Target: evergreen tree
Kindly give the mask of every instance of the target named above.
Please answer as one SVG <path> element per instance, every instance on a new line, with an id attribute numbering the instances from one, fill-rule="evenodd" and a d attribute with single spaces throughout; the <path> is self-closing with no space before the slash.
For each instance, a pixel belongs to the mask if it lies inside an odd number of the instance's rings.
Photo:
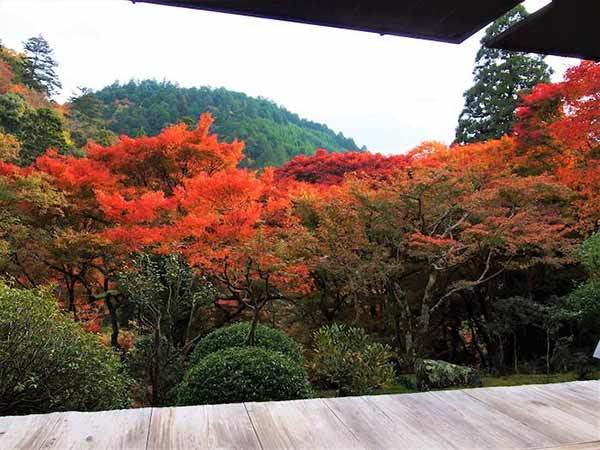
<path id="1" fill-rule="evenodd" d="M 53 51 L 44 37 L 40 36 L 29 38 L 24 44 L 24 51 L 25 55 L 23 71 L 23 80 L 25 84 L 34 89 L 42 91 L 50 96 L 58 92 L 62 86 L 55 71 L 58 64 L 53 57 Z"/>
<path id="2" fill-rule="evenodd" d="M 86 87 L 78 87 L 79 93 L 71 96 L 69 102 L 73 111 L 83 115 L 90 119 L 98 119 L 102 117 L 104 106 L 104 104 L 99 100 L 91 89 Z"/>
<path id="3" fill-rule="evenodd" d="M 69 149 L 69 145 L 65 138 L 65 134 L 62 122 L 59 115 L 53 110 L 49 108 L 41 108 L 37 109 L 29 109 L 23 114 L 21 126 L 16 135 L 19 139 L 21 143 L 21 150 L 19 156 L 19 163 L 24 166 L 30 164 L 39 156 L 51 148 L 56 150 L 62 153 Z"/>
<path id="4" fill-rule="evenodd" d="M 460 115 L 456 132 L 456 142 L 461 143 L 480 141 L 492 138 L 498 138 L 510 132 L 515 118 L 514 111 L 518 104 L 520 92 L 532 88 L 540 82 L 549 82 L 552 70 L 544 61 L 544 56 L 526 54 L 485 47 L 485 43 L 529 15 L 525 8 L 519 5 L 487 28 L 481 41 L 482 45 L 477 54 L 473 73 L 474 77 L 474 85 L 464 93 L 465 105 Z"/>

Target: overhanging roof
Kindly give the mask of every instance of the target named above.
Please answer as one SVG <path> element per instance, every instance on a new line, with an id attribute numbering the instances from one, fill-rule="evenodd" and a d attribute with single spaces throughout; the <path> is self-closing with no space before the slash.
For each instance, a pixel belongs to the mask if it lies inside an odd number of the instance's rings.
<path id="1" fill-rule="evenodd" d="M 130 0 L 136 2 L 151 3 L 215 11 L 349 29 L 394 35 L 434 40 L 453 43 L 460 43 L 482 28 L 520 3 L 523 0 Z M 593 2 L 598 0 L 587 0 Z"/>
<path id="2" fill-rule="evenodd" d="M 548 54 L 581 58 L 585 59 L 600 60 L 600 0 L 553 0 L 553 2 L 518 23 L 487 43 L 487 47 L 516 51 Z"/>

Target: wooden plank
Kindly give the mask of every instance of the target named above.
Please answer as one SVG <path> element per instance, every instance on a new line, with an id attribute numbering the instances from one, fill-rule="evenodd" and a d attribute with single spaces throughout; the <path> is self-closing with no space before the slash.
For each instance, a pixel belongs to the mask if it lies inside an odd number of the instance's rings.
<path id="1" fill-rule="evenodd" d="M 60 414 L 58 423 L 45 440 L 43 445 L 43 449 L 113 449 L 144 450 L 146 446 L 151 412 L 150 408 L 138 409 L 119 410 L 96 412 L 69 412 Z"/>
<path id="2" fill-rule="evenodd" d="M 597 405 L 600 404 L 600 381 L 587 381 L 581 382 L 564 383 L 546 386 L 539 386 L 539 388 L 549 392 L 559 391 L 563 394 L 567 395 L 571 395 L 578 398 L 583 403 L 587 405 L 591 409 L 600 413 L 599 409 Z"/>
<path id="3" fill-rule="evenodd" d="M 540 385 L 532 385 L 541 390 L 554 392 L 555 391 L 566 392 L 589 400 L 596 401 L 600 400 L 600 381 L 581 381 L 577 382 L 559 383 Z"/>
<path id="4" fill-rule="evenodd" d="M 452 448 L 439 443 L 422 424 L 417 428 L 407 420 L 393 420 L 374 404 L 363 397 L 346 397 L 347 398 L 324 399 L 327 405 L 361 443 L 366 448 L 380 449 L 385 448 L 393 449 L 397 448 L 410 449 L 441 448 Z"/>
<path id="5" fill-rule="evenodd" d="M 476 433 L 481 441 L 486 443 L 482 448 L 496 448 L 500 449 L 511 448 L 524 448 L 536 445 L 555 445 L 559 443 L 551 438 L 499 411 L 471 397 L 463 391 L 441 391 L 428 393 L 434 399 L 428 400 L 439 406 L 448 406 L 443 409 L 446 419 L 449 423 L 454 425 L 454 430 L 468 437 Z"/>
<path id="6" fill-rule="evenodd" d="M 362 448 L 358 440 L 352 433 L 335 415 L 321 399 L 276 402 L 252 403 L 245 404 L 263 449 L 349 449 Z"/>
<path id="7" fill-rule="evenodd" d="M 600 449 L 600 381 L 581 382 L 502 388 L 486 388 L 413 394 L 222 405 L 169 408 L 139 409 L 85 413 L 74 412 L 0 418 L 0 450 L 17 449 L 153 449 L 197 448 L 208 449 L 305 449 L 404 448 L 408 449 L 505 448 L 557 448 L 579 450 Z"/>
<path id="8" fill-rule="evenodd" d="M 544 397 L 554 406 L 570 414 L 578 417 L 591 425 L 600 429 L 600 399 L 595 399 L 583 394 L 578 393 L 566 388 L 560 389 L 548 389 L 543 386 L 532 386 L 532 389 L 535 389 L 539 395 Z"/>
<path id="9" fill-rule="evenodd" d="M 562 385 L 563 388 L 573 392 L 576 392 L 596 400 L 600 400 L 600 380 L 595 380 L 591 381 L 583 381 L 567 383 L 562 383 L 551 386 L 557 386 L 559 389 Z"/>
<path id="10" fill-rule="evenodd" d="M 463 391 L 467 394 L 500 411 L 561 444 L 569 444 L 596 440 L 598 431 L 585 421 L 561 409 L 530 386 L 515 387 L 477 388 Z"/>
<path id="11" fill-rule="evenodd" d="M 260 449 L 260 445 L 245 407 L 243 404 L 226 404 L 222 405 L 210 405 L 170 408 L 153 408 L 147 449 L 224 449 L 228 448 L 247 449 Z"/>
<path id="12" fill-rule="evenodd" d="M 431 408 L 424 403 L 420 403 L 419 398 L 423 398 L 426 394 L 404 394 L 400 395 L 386 395 L 367 397 L 367 401 L 371 402 L 380 409 L 395 422 L 399 423 L 411 430 L 412 433 L 420 433 L 429 438 L 432 442 L 426 447 L 431 449 L 452 448 L 463 448 L 465 447 L 451 438 L 452 429 L 451 425 L 443 419 L 442 413 L 436 408 Z"/>
<path id="13" fill-rule="evenodd" d="M 0 417 L 0 450 L 39 449 L 57 424 L 61 415 L 59 412 L 51 414 L 20 416 Z"/>
<path id="14" fill-rule="evenodd" d="M 406 421 L 416 431 L 436 438 L 438 444 L 432 444 L 427 448 L 446 448 L 450 446 L 454 448 L 523 448 L 540 443 L 554 445 L 558 442 L 531 429 L 497 411 L 492 410 L 485 405 L 459 391 L 446 391 L 448 392 L 379 396 L 369 398 L 396 421 Z"/>
<path id="15" fill-rule="evenodd" d="M 580 443 L 569 445 L 557 447 L 550 447 L 538 448 L 538 450 L 600 450 L 600 440 L 597 441 Z"/>

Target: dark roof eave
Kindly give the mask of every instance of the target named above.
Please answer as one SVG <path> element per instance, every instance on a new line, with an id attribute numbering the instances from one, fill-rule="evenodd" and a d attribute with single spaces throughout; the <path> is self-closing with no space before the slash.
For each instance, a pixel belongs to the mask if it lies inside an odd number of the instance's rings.
<path id="1" fill-rule="evenodd" d="M 487 47 L 513 51 L 579 58 L 600 61 L 600 36 L 597 21 L 600 16 L 600 1 L 594 0 L 555 0 L 486 43 Z"/>
<path id="2" fill-rule="evenodd" d="M 280 0 L 276 2 L 272 0 L 130 0 L 134 3 L 148 3 L 205 10 L 316 25 L 430 40 L 458 44 L 524 0 L 444 0 L 371 0 L 367 2 L 355 0 L 305 0 L 301 2 L 290 0 Z"/>

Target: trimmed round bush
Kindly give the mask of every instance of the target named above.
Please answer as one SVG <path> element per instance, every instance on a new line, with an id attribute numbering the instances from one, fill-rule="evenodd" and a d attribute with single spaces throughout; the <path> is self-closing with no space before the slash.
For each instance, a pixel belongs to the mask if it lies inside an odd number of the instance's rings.
<path id="1" fill-rule="evenodd" d="M 217 329 L 200 340 L 193 352 L 190 359 L 192 364 L 196 364 L 202 359 L 212 353 L 234 347 L 242 347 L 246 346 L 247 338 L 250 332 L 251 323 L 247 322 L 241 322 L 229 326 Z M 256 328 L 255 341 L 255 347 L 258 347 L 279 352 L 301 365 L 305 364 L 302 352 L 297 343 L 283 332 L 264 325 L 258 324 Z"/>
<path id="2" fill-rule="evenodd" d="M 130 403 L 128 396 L 129 380 L 122 372 L 119 358 L 112 350 L 102 345 L 97 336 L 87 333 L 69 317 L 60 313 L 53 295 L 48 290 L 36 290 L 16 289 L 0 284 L 0 415 L 39 413 L 69 410 L 101 410 L 127 407 Z"/>
<path id="3" fill-rule="evenodd" d="M 189 405 L 284 400 L 307 398 L 310 396 L 310 385 L 305 369 L 299 364 L 278 352 L 261 348 L 260 347 L 234 347 L 210 354 L 201 360 L 188 371 L 178 389 L 178 405 Z"/>

